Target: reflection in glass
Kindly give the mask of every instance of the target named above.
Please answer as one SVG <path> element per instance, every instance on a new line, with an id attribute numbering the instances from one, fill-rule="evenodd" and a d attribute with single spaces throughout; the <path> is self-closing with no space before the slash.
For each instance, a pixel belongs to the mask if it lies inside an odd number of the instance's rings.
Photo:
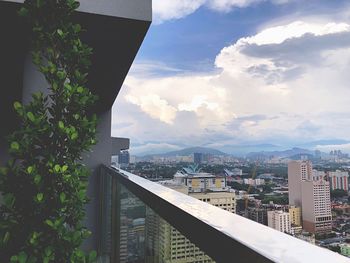
<path id="1" fill-rule="evenodd" d="M 215 262 L 197 247 L 188 239 L 145 204 L 125 187 L 120 185 L 117 196 L 117 201 L 115 205 L 120 207 L 113 206 L 113 209 L 119 209 L 119 219 L 111 224 L 119 222 L 119 228 L 117 225 L 116 237 L 118 240 L 115 246 L 117 258 L 116 262 L 127 263 L 139 263 L 143 262 L 152 263 L 210 263 Z"/>

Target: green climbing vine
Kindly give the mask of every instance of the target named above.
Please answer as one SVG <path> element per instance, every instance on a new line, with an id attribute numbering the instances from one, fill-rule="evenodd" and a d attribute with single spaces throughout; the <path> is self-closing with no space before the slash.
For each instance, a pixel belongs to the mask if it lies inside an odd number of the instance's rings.
<path id="1" fill-rule="evenodd" d="M 85 214 L 84 207 L 88 200 L 86 194 L 89 171 L 81 162 L 82 154 L 87 151 L 95 144 L 96 124 L 96 116 L 90 113 L 96 97 L 85 87 L 92 49 L 80 41 L 81 26 L 73 22 L 72 17 L 79 4 L 76 0 L 26 0 L 18 13 L 25 19 L 32 30 L 32 60 L 47 81 L 49 94 L 35 93 L 31 102 L 27 106 L 15 101 L 14 108 L 21 120 L 19 129 L 9 136 L 9 148 L 12 158 L 5 167 L 0 168 L 0 191 L 3 200 L 0 206 L 0 262 L 41 263 L 55 262 L 59 263 L 74 262 L 94 262 L 96 258 L 96 251 L 86 254 L 79 249 L 83 241 L 91 234 L 82 224 Z"/>

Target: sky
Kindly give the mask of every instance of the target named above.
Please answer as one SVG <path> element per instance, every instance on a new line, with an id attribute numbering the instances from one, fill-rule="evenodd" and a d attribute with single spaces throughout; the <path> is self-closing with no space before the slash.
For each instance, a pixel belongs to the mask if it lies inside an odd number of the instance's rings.
<path id="1" fill-rule="evenodd" d="M 350 153 L 350 2 L 339 0 L 190 0 L 153 0 L 153 22 L 126 79 L 113 107 L 112 136 L 127 137 L 131 139 L 130 153 L 137 155 L 166 152 L 192 146 L 205 146 L 235 154 L 252 151 L 286 149 L 294 146 L 326 151 L 337 149 Z"/>

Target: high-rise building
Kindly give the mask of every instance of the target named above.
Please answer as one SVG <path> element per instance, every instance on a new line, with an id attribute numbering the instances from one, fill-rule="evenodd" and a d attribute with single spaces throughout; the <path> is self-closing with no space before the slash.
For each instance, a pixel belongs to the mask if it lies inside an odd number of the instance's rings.
<path id="1" fill-rule="evenodd" d="M 302 221 L 303 229 L 312 233 L 326 233 L 331 231 L 331 223 L 332 221 L 330 195 L 330 185 L 325 179 L 325 173 L 320 171 L 312 170 L 312 163 L 308 161 L 291 161 L 288 165 L 289 200 L 290 205 L 301 207 L 302 215 Z"/>
<path id="2" fill-rule="evenodd" d="M 327 175 L 324 171 L 320 171 L 313 169 L 312 174 L 313 177 L 312 178 L 313 181 L 317 181 L 322 179 L 324 180 L 326 179 L 326 175 Z"/>
<path id="3" fill-rule="evenodd" d="M 346 191 L 350 190 L 349 189 L 348 184 L 349 184 L 348 180 L 349 176 L 348 172 L 336 170 L 337 171 L 332 171 L 328 172 L 328 174 L 331 190 L 335 190 L 338 189 Z"/>
<path id="4" fill-rule="evenodd" d="M 125 150 L 123 151 L 121 151 L 118 155 L 118 164 L 119 164 L 121 168 L 127 167 L 129 165 L 130 161 L 130 156 L 129 151 Z"/>
<path id="5" fill-rule="evenodd" d="M 288 163 L 288 176 L 289 198 L 289 204 L 292 205 L 301 207 L 302 197 L 301 182 L 307 180 L 311 180 L 312 176 L 313 176 L 312 169 L 312 163 L 309 161 L 292 161 Z"/>
<path id="6" fill-rule="evenodd" d="M 293 206 L 289 206 L 289 212 L 291 224 L 294 226 L 300 226 L 302 225 L 301 214 L 301 208 L 299 207 Z"/>
<path id="7" fill-rule="evenodd" d="M 322 180 L 314 181 L 309 180 L 302 182 L 302 209 L 303 229 L 309 232 L 314 233 L 327 233 L 331 231 L 332 225 L 331 203 L 330 198 L 330 186 L 328 181 Z"/>
<path id="8" fill-rule="evenodd" d="M 287 233 L 291 233 L 291 226 L 290 217 L 289 213 L 279 210 L 275 210 L 273 211 L 269 211 L 267 212 L 268 222 L 268 226 L 282 232 Z"/>

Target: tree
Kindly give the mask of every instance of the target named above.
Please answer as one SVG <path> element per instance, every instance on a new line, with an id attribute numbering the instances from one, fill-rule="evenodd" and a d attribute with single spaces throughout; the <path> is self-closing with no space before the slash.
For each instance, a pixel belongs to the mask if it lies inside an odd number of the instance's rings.
<path id="1" fill-rule="evenodd" d="M 332 191 L 331 192 L 331 197 L 335 198 L 339 198 L 344 197 L 348 195 L 347 191 L 345 191 L 340 189 L 336 189 Z"/>
<path id="2" fill-rule="evenodd" d="M 32 60 L 47 81 L 49 94 L 35 93 L 31 102 L 27 106 L 15 101 L 14 108 L 21 121 L 20 128 L 9 137 L 9 148 L 12 158 L 5 167 L 0 169 L 0 191 L 3 195 L 4 201 L 0 208 L 0 262 L 17 262 L 24 263 L 46 262 L 93 262 L 97 256 L 95 251 L 86 256 L 79 248 L 84 240 L 91 233 L 80 223 L 85 216 L 84 207 L 88 200 L 86 195 L 89 170 L 81 162 L 83 152 L 89 150 L 96 142 L 96 116 L 89 111 L 97 98 L 85 87 L 92 50 L 79 39 L 81 26 L 72 22 L 72 14 L 80 4 L 73 0 L 26 0 L 19 12 L 27 21 L 32 30 Z"/>

